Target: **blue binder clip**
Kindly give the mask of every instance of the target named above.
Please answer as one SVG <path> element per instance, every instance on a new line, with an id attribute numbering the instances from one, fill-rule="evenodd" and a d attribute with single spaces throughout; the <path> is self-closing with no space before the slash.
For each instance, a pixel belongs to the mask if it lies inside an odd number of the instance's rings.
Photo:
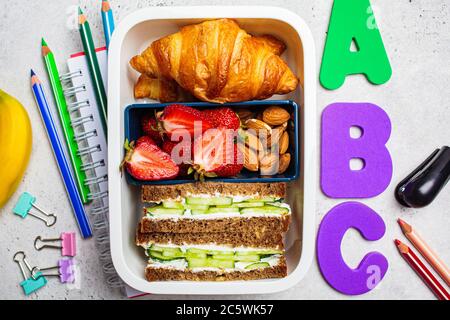
<path id="1" fill-rule="evenodd" d="M 32 273 L 32 269 L 28 262 L 27 262 L 25 253 L 23 251 L 19 251 L 14 255 L 13 259 L 19 266 L 23 276 L 24 280 L 20 284 L 24 292 L 27 296 L 43 287 L 47 284 L 47 280 L 40 272 L 36 273 L 33 278 Z M 25 265 L 31 275 L 28 278 L 25 270 L 24 265 Z"/>
<path id="2" fill-rule="evenodd" d="M 18 201 L 13 209 L 14 214 L 18 215 L 24 218 L 29 214 L 34 217 L 43 221 L 46 223 L 47 227 L 53 226 L 56 222 L 57 219 L 55 214 L 50 214 L 41 209 L 35 205 L 36 197 L 27 192 L 25 192 L 20 196 Z M 39 213 L 39 214 L 31 212 L 32 208 L 36 209 Z"/>

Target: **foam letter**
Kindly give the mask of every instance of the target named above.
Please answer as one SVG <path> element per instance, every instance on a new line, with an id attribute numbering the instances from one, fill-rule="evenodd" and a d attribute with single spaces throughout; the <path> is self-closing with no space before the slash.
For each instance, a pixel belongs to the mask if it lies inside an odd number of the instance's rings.
<path id="1" fill-rule="evenodd" d="M 388 186 L 392 177 L 392 161 L 388 150 L 385 145 L 390 137 L 391 129 L 390 119 L 384 110 L 376 105 L 368 103 L 337 103 L 327 106 L 322 115 L 321 175 L 321 186 L 324 193 L 331 198 L 369 198 L 381 194 Z M 359 170 L 352 170 L 349 165 L 353 158 L 363 163 L 363 168 Z M 359 128 L 362 135 L 358 138 L 351 138 L 350 131 L 352 127 Z"/>
<path id="2" fill-rule="evenodd" d="M 335 0 L 330 20 L 326 42 L 323 55 L 320 76 L 320 82 L 324 88 L 332 90 L 339 88 L 344 82 L 347 75 L 356 74 L 364 74 L 371 83 L 379 85 L 385 83 L 390 79 L 392 72 L 388 57 L 384 47 L 381 35 L 376 24 L 371 5 L 369 0 Z M 350 50 L 353 43 L 355 50 Z"/>
<path id="3" fill-rule="evenodd" d="M 370 252 L 365 256 L 356 269 L 352 269 L 344 262 L 341 252 L 341 243 L 344 236 L 349 228 L 356 228 L 366 240 L 373 241 L 379 240 L 384 235 L 386 228 L 382 219 L 375 211 L 361 203 L 353 202 L 347 202 L 338 205 L 329 211 L 322 221 L 318 232 L 317 243 L 317 256 L 320 269 L 325 279 L 333 288 L 342 293 L 350 295 L 358 295 L 371 291 L 382 280 L 388 269 L 388 261 L 381 253 L 375 252 Z"/>

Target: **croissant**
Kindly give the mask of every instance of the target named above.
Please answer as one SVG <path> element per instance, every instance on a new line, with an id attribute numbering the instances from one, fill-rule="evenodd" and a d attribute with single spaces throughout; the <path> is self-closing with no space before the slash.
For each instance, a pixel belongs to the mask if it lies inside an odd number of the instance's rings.
<path id="1" fill-rule="evenodd" d="M 134 94 L 135 98 L 139 99 L 144 98 L 149 98 L 163 102 L 171 102 L 194 101 L 193 97 L 179 86 L 175 81 L 162 78 L 160 79 L 155 78 L 151 78 L 144 74 L 142 74 L 135 85 L 134 90 Z"/>
<path id="2" fill-rule="evenodd" d="M 182 27 L 179 32 L 160 39 L 154 42 L 140 55 L 133 57 L 129 63 L 134 69 L 152 79 L 161 79 L 174 80 L 182 88 L 200 100 L 219 103 L 244 101 L 258 99 L 265 99 L 275 94 L 285 94 L 295 90 L 298 84 L 298 79 L 279 56 L 286 49 L 282 42 L 270 36 L 253 37 L 240 28 L 235 21 L 228 19 L 219 19 Z"/>

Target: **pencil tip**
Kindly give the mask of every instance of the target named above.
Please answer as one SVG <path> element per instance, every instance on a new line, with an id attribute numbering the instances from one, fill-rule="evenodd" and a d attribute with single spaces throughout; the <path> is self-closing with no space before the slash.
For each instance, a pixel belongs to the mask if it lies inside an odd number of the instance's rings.
<path id="1" fill-rule="evenodd" d="M 395 238 L 394 243 L 398 246 L 403 243 L 399 240 L 397 238 L 396 240 Z"/>
<path id="2" fill-rule="evenodd" d="M 31 77 L 32 77 L 36 75 L 33 69 L 31 69 L 30 73 Z"/>
<path id="3" fill-rule="evenodd" d="M 42 36 L 41 41 L 41 46 L 47 46 L 47 44 L 44 38 Z"/>
<path id="4" fill-rule="evenodd" d="M 399 218 L 397 221 L 400 226 L 400 228 L 401 228 L 403 232 L 408 233 L 412 231 L 412 227 L 407 223 L 403 220 Z"/>
<path id="5" fill-rule="evenodd" d="M 80 7 L 78 7 L 78 11 L 79 15 L 83 14 L 83 12 Z"/>

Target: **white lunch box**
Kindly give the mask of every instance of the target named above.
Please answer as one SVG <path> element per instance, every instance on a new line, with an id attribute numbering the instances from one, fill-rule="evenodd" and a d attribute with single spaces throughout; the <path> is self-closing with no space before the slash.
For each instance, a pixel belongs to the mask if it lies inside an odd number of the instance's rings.
<path id="1" fill-rule="evenodd" d="M 288 289 L 296 284 L 305 276 L 314 256 L 315 238 L 315 197 L 317 177 L 316 156 L 316 83 L 314 42 L 308 27 L 300 17 L 288 10 L 276 7 L 244 6 L 202 6 L 198 7 L 152 7 L 140 10 L 129 15 L 118 25 L 113 35 L 109 49 L 108 82 L 108 165 L 111 251 L 114 265 L 121 278 L 130 286 L 140 291 L 159 294 L 256 294 L 277 292 Z M 135 55 L 140 53 L 153 41 L 177 31 L 182 26 L 216 18 L 234 18 L 244 30 L 255 35 L 270 34 L 284 41 L 288 48 L 282 57 L 301 80 L 302 86 L 287 96 L 274 96 L 273 99 L 292 99 L 299 105 L 299 146 L 300 176 L 296 181 L 288 183 L 288 194 L 287 201 L 293 209 L 293 220 L 285 240 L 288 274 L 286 278 L 249 281 L 213 282 L 171 281 L 161 282 L 147 282 L 144 276 L 146 261 L 145 251 L 134 243 L 137 224 L 143 214 L 139 188 L 128 184 L 119 171 L 119 166 L 124 154 L 124 109 L 128 105 L 136 102 L 133 95 L 133 88 L 138 75 L 129 65 L 129 60 Z"/>

